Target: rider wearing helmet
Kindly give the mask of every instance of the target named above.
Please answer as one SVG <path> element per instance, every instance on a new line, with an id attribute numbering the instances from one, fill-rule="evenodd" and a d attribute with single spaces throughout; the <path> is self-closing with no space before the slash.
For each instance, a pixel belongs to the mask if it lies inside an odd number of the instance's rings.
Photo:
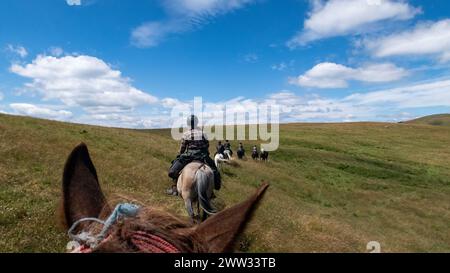
<path id="1" fill-rule="evenodd" d="M 239 146 L 237 152 L 238 157 L 241 159 L 242 159 L 245 154 L 245 150 L 243 145 L 241 141 L 239 144 Z"/>
<path id="2" fill-rule="evenodd" d="M 218 154 L 220 154 L 224 155 L 225 147 L 220 140 L 219 142 L 218 140 L 218 145 L 216 146 L 216 150 Z"/>
<path id="3" fill-rule="evenodd" d="M 177 194 L 176 183 L 179 175 L 186 165 L 194 161 L 198 161 L 206 163 L 213 171 L 214 175 L 214 181 L 215 189 L 218 190 L 221 188 L 221 183 L 220 174 L 214 162 L 209 155 L 209 142 L 206 135 L 203 132 L 198 126 L 198 118 L 194 115 L 190 115 L 187 120 L 187 125 L 191 128 L 183 134 L 180 149 L 177 158 L 173 161 L 168 174 L 174 181 L 174 185 L 167 192 L 168 194 L 175 195 Z"/>
<path id="4" fill-rule="evenodd" d="M 233 155 L 230 142 L 227 140 L 226 139 L 224 146 L 225 150 L 228 150 L 232 156 L 232 153 Z"/>
<path id="5" fill-rule="evenodd" d="M 258 159 L 259 155 L 257 146 L 255 144 L 252 148 L 252 158 L 254 159 Z"/>
<path id="6" fill-rule="evenodd" d="M 255 144 L 252 148 L 252 152 L 254 153 L 258 153 L 258 150 L 256 145 Z"/>

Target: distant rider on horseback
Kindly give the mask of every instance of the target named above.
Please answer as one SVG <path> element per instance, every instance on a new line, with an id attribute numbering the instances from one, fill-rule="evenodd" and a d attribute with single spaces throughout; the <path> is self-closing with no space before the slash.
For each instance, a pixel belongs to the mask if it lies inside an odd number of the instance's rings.
<path id="1" fill-rule="evenodd" d="M 224 155 L 225 147 L 220 140 L 219 142 L 218 140 L 218 145 L 216 146 L 217 154 L 221 154 Z"/>
<path id="2" fill-rule="evenodd" d="M 166 193 L 170 195 L 177 195 L 177 188 L 176 184 L 180 173 L 186 165 L 194 161 L 199 161 L 205 163 L 213 170 L 214 176 L 214 185 L 216 190 L 220 190 L 221 186 L 221 181 L 220 174 L 214 162 L 209 155 L 209 142 L 206 135 L 198 127 L 198 118 L 194 115 L 190 115 L 187 120 L 187 124 L 190 129 L 183 133 L 179 154 L 175 160 L 173 161 L 168 174 L 174 181 L 174 185 Z"/>
<path id="3" fill-rule="evenodd" d="M 252 159 L 256 160 L 257 159 L 259 158 L 259 154 L 258 149 L 256 145 L 255 144 L 252 148 Z"/>
<path id="4" fill-rule="evenodd" d="M 241 159 L 243 158 L 245 154 L 245 150 L 243 145 L 241 141 L 239 144 L 239 146 L 237 152 L 238 158 Z"/>
<path id="5" fill-rule="evenodd" d="M 233 153 L 232 151 L 230 142 L 227 140 L 226 140 L 224 145 L 224 149 L 229 151 L 231 156 Z"/>

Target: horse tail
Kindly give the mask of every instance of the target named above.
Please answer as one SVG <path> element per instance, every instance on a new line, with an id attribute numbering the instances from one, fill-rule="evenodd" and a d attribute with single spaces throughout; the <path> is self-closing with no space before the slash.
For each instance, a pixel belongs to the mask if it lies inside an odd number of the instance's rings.
<path id="1" fill-rule="evenodd" d="M 199 203 L 201 208 L 208 214 L 212 214 L 216 213 L 216 211 L 211 204 L 209 194 L 208 196 L 208 191 L 210 187 L 209 183 L 210 181 L 209 177 L 205 171 L 201 168 L 196 172 L 195 178 L 197 187 Z"/>

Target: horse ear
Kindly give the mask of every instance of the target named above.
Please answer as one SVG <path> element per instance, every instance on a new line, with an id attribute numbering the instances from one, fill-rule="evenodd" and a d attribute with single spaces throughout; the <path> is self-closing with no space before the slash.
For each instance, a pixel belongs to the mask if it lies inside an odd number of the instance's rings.
<path id="1" fill-rule="evenodd" d="M 103 209 L 105 209 L 107 205 L 106 201 L 99 184 L 96 170 L 91 160 L 87 147 L 84 143 L 82 143 L 73 149 L 67 160 L 64 168 L 62 189 L 63 191 L 63 201 L 62 199 L 64 218 L 66 226 L 69 227 L 76 221 L 82 218 L 89 217 L 98 217 Z"/>
<path id="2" fill-rule="evenodd" d="M 210 252 L 216 253 L 231 252 L 236 238 L 244 229 L 246 224 L 250 219 L 253 212 L 258 202 L 269 185 L 265 182 L 252 196 L 245 201 L 216 214 L 198 226 L 195 232 L 197 237 L 203 239 Z"/>

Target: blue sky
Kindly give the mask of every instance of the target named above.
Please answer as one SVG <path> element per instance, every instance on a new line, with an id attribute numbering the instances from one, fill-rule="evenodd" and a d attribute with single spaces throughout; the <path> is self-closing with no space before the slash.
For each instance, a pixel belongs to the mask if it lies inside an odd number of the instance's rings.
<path id="1" fill-rule="evenodd" d="M 144 0 L 136 1 L 102 0 L 43 0 L 39 1 L 5 0 L 0 11 L 0 112 L 99 125 L 140 128 L 168 127 L 171 106 L 188 104 L 196 96 L 201 96 L 206 106 L 215 111 L 230 101 L 245 108 L 261 103 L 278 104 L 283 109 L 282 122 L 333 121 L 398 121 L 423 115 L 450 111 L 450 3 L 446 1 L 354 0 L 284 0 Z"/>

